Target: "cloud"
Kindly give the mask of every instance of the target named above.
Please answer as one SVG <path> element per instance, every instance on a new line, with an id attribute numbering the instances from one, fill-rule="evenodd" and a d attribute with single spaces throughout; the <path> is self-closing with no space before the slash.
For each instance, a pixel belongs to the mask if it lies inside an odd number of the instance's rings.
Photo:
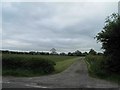
<path id="1" fill-rule="evenodd" d="M 3 49 L 25 50 L 49 51 L 53 47 L 57 49 L 57 50 L 61 52 L 65 52 L 74 51 L 78 49 L 82 51 L 89 51 L 90 48 L 94 48 L 95 50 L 100 51 L 100 44 L 97 44 L 95 39 L 94 38 L 97 33 L 101 31 L 104 25 L 104 21 L 106 17 L 107 16 L 114 12 L 117 12 L 117 3 L 105 3 L 89 2 L 91 3 L 83 2 L 77 3 L 69 2 L 65 3 L 65 2 L 56 3 L 50 2 L 11 2 L 13 3 L 8 2 L 7 3 L 3 3 L 2 8 L 2 13 L 3 23 L 2 21 L 3 29 Z"/>
<path id="2" fill-rule="evenodd" d="M 61 0 L 0 0 L 3 2 L 113 2 L 113 0 L 65 0 L 67 1 Z M 120 0 L 114 0 L 114 2 L 118 2 Z"/>

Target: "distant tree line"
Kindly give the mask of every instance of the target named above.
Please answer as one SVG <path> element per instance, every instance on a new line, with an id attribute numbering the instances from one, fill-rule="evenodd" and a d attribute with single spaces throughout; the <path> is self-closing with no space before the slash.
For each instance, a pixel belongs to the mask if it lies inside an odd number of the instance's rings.
<path id="1" fill-rule="evenodd" d="M 91 48 L 89 52 L 84 52 L 82 53 L 81 51 L 77 50 L 73 52 L 64 53 L 64 52 L 59 53 L 55 52 L 54 53 L 50 52 L 45 52 L 33 51 L 25 52 L 26 51 L 19 52 L 21 51 L 16 51 L 4 50 L 0 50 L 0 52 L 2 52 L 4 54 L 22 54 L 35 55 L 55 55 L 68 56 L 85 56 L 90 54 L 93 55 L 102 55 L 102 53 L 98 53 L 94 50 L 92 49 Z"/>

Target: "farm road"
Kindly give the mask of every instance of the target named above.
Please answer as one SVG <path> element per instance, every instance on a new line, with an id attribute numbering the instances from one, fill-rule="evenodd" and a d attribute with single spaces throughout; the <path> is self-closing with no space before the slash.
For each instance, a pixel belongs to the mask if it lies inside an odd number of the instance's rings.
<path id="1" fill-rule="evenodd" d="M 93 78 L 89 76 L 87 71 L 87 67 L 84 61 L 84 58 L 81 58 L 81 56 L 78 60 L 67 69 L 61 73 L 53 75 L 44 76 L 36 77 L 3 77 L 3 82 L 2 84 L 3 88 L 116 88 L 120 87 L 118 84 L 112 83 L 107 81 L 94 78 Z"/>

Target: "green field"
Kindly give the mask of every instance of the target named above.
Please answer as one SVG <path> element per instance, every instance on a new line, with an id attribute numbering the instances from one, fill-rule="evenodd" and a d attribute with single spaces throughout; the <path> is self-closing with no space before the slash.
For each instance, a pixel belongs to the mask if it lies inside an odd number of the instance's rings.
<path id="1" fill-rule="evenodd" d="M 63 71 L 67 68 L 79 58 L 78 56 L 65 56 L 51 55 L 26 55 L 22 54 L 24 55 L 20 54 L 3 54 L 2 57 L 3 59 L 1 60 L 10 60 L 15 61 L 19 60 L 26 61 L 30 63 L 31 63 L 35 60 L 39 60 L 38 61 L 43 59 L 51 62 L 51 61 L 55 62 L 54 69 L 55 69 L 54 72 L 48 74 L 55 74 Z M 32 72 L 29 70 L 20 69 L 22 68 L 20 66 L 19 68 L 12 70 L 14 69 L 10 69 L 6 68 L 8 69 L 3 69 L 2 74 L 3 72 L 3 76 L 9 76 L 7 75 L 14 76 L 36 76 L 43 75 L 45 74 L 39 73 L 39 69 L 37 73 L 36 72 Z M 37 71 L 37 68 L 36 69 Z"/>
<path id="2" fill-rule="evenodd" d="M 2 54 L 2 58 L 5 58 L 3 57 L 8 58 L 9 58 L 13 57 L 17 59 L 18 58 L 42 58 L 50 60 L 57 62 L 66 60 L 71 59 L 78 57 L 79 56 L 66 56 L 52 55 L 32 55 L 18 54 Z"/>

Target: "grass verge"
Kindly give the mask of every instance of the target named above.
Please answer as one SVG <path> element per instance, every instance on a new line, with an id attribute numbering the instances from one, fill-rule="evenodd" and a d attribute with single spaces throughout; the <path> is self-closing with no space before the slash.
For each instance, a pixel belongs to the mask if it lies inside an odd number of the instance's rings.
<path id="1" fill-rule="evenodd" d="M 56 63 L 55 68 L 55 73 L 59 73 L 63 71 L 69 67 L 71 65 L 77 60 L 79 59 L 77 58 L 72 58 L 74 59 L 70 59 L 59 62 Z"/>
<path id="2" fill-rule="evenodd" d="M 85 61 L 87 65 L 89 74 L 91 77 L 98 78 L 113 82 L 120 84 L 120 75 L 114 74 L 115 73 L 110 73 L 110 74 L 106 72 L 103 65 L 105 65 L 103 63 L 105 59 L 105 57 L 104 56 L 92 55 L 88 55 L 87 57 L 86 55 Z"/>

